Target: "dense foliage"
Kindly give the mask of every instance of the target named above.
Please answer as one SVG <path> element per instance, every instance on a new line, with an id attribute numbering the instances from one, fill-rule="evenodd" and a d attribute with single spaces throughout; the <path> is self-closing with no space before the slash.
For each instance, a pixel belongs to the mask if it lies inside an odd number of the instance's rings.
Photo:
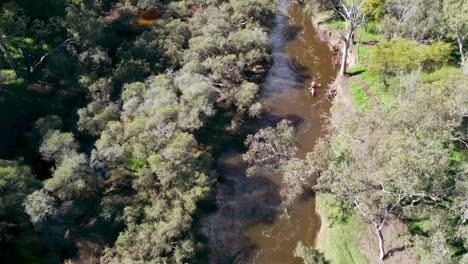
<path id="1" fill-rule="evenodd" d="M 450 249 L 468 239 L 463 232 L 466 222 L 466 211 L 465 202 L 468 198 L 465 187 L 467 183 L 466 173 L 466 124 L 464 120 L 467 112 L 467 77 L 455 69 L 442 69 L 426 76 L 418 75 L 407 76 L 399 78 L 416 78 L 416 80 L 403 82 L 401 88 L 391 87 L 395 100 L 383 106 L 372 107 L 370 111 L 343 109 L 337 109 L 333 124 L 335 134 L 328 140 L 332 141 L 329 156 L 329 162 L 325 165 L 319 181 L 319 188 L 331 193 L 337 201 L 342 203 L 343 208 L 354 208 L 363 219 L 375 226 L 376 232 L 380 232 L 392 215 L 406 221 L 421 221 L 425 223 L 423 234 L 415 234 L 416 241 L 422 239 L 421 245 L 432 254 L 429 258 L 435 261 L 436 257 L 444 259 L 456 259 Z M 466 247 L 457 248 L 457 253 L 466 252 Z M 445 255 L 439 256 L 442 249 Z"/>
<path id="2" fill-rule="evenodd" d="M 358 42 L 356 53 L 363 54 L 356 71 L 350 69 L 349 74 L 358 75 L 341 80 L 338 103 L 334 106 L 330 126 L 331 134 L 316 146 L 314 153 L 321 153 L 301 162 L 306 165 L 311 163 L 319 167 L 320 176 L 317 188 L 318 192 L 330 194 L 342 216 L 356 214 L 363 221 L 371 225 L 379 245 L 379 256 L 382 261 L 391 256 L 383 230 L 395 219 L 408 225 L 409 232 L 403 244 L 420 257 L 422 263 L 465 263 L 468 257 L 467 236 L 467 199 L 468 129 L 467 122 L 468 88 L 468 74 L 465 60 L 468 23 L 466 17 L 467 1 L 444 1 L 440 0 L 422 1 L 389 0 L 381 1 L 325 1 L 311 0 L 306 2 L 316 17 L 329 8 L 334 11 L 333 22 L 345 29 L 349 28 L 349 18 L 340 14 L 349 6 L 354 6 L 356 13 L 365 14 L 366 24 L 354 41 Z M 363 48 L 359 46 L 362 34 L 369 39 Z M 372 27 L 379 30 L 369 32 Z"/>
<path id="3" fill-rule="evenodd" d="M 257 97 L 260 91 L 258 83 L 271 62 L 266 27 L 277 10 L 274 0 L 5 0 L 0 3 L 0 139 L 0 252 L 6 263 L 62 263 L 66 261 L 93 263 L 193 263 L 204 248 L 204 240 L 198 237 L 194 226 L 205 202 L 212 198 L 215 176 L 212 155 L 226 135 L 238 135 L 244 119 L 260 115 L 263 108 Z M 329 9 L 343 39 L 340 96 L 350 97 L 336 104 L 330 123 L 330 133 L 304 160 L 296 157 L 297 134 L 289 121 L 282 121 L 275 127 L 263 128 L 245 140 L 248 175 L 282 174 L 284 188 L 280 191 L 285 211 L 301 194 L 313 175 L 319 176 L 317 192 L 330 194 L 343 219 L 353 213 L 374 229 L 382 261 L 390 256 L 383 231 L 391 220 L 398 220 L 409 228 L 404 244 L 426 263 L 465 263 L 468 257 L 468 74 L 465 60 L 468 28 L 468 2 L 461 0 L 303 0 L 314 16 Z M 308 263 L 328 263 L 322 254 L 299 243 L 294 254 Z M 346 70 L 350 50 L 361 56 L 360 71 Z M 357 76 L 345 78 L 351 72 Z"/>
<path id="4" fill-rule="evenodd" d="M 0 17 L 0 69 L 2 140 L 0 155 L 4 159 L 0 165 L 1 210 L 0 214 L 2 253 L 9 260 L 24 260 L 34 254 L 22 240 L 38 237 L 35 244 L 28 246 L 46 253 L 37 254 L 35 261 L 59 262 L 65 259 L 86 259 L 103 263 L 184 263 L 194 258 L 201 243 L 195 239 L 192 226 L 200 201 L 209 199 L 214 178 L 209 145 L 220 142 L 198 141 L 198 132 L 221 111 L 231 113 L 232 124 L 221 129 L 235 133 L 239 119 L 260 114 L 262 107 L 256 98 L 260 88 L 256 83 L 270 63 L 265 27 L 276 10 L 274 1 L 212 0 L 176 1 L 118 0 L 95 1 L 79 0 L 47 1 L 42 5 L 35 1 L 2 1 Z M 7 253 L 3 251 L 21 244 L 18 251 Z"/>

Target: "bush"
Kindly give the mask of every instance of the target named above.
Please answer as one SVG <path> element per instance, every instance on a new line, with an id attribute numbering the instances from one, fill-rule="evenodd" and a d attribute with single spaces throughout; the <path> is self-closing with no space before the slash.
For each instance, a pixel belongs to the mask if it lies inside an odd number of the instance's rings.
<path id="1" fill-rule="evenodd" d="M 375 49 L 373 49 L 370 55 L 370 60 L 369 69 L 372 73 L 381 74 L 387 77 L 396 75 L 401 72 L 408 73 L 422 66 L 425 70 L 433 70 L 438 68 L 447 63 L 450 57 L 451 49 L 449 44 L 442 42 L 437 42 L 430 45 L 423 45 L 416 42 L 402 39 L 396 39 L 388 41 L 382 41 L 377 44 Z"/>

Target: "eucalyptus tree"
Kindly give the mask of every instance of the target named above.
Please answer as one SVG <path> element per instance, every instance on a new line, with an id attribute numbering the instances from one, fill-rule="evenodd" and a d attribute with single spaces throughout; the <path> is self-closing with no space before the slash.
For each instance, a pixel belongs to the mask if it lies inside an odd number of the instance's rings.
<path id="1" fill-rule="evenodd" d="M 18 69 L 16 64 L 17 64 L 11 51 L 11 38 L 18 36 L 22 36 L 25 34 L 29 20 L 29 18 L 24 15 L 24 11 L 18 5 L 13 2 L 9 3 L 3 3 L 2 8 L 0 15 L 0 49 L 1 55 L 5 58 L 9 65 L 11 69 L 15 72 L 16 76 L 20 76 L 20 73 Z"/>
<path id="2" fill-rule="evenodd" d="M 411 40 L 422 41 L 432 38 L 436 38 L 440 39 L 444 37 L 445 33 L 443 24 L 442 7 L 444 1 L 438 0 L 419 0 L 415 1 L 403 0 L 389 0 L 385 2 L 385 9 L 386 13 L 382 21 L 381 32 L 388 39 L 390 39 L 399 37 Z"/>
<path id="3" fill-rule="evenodd" d="M 122 188 L 129 188 L 122 183 L 129 180 L 132 192 L 124 201 L 122 217 L 125 230 L 121 232 L 114 246 L 107 249 L 101 259 L 101 263 L 142 262 L 160 262 L 183 263 L 192 257 L 195 251 L 194 244 L 190 238 L 190 229 L 196 208 L 196 202 L 208 195 L 212 181 L 208 166 L 208 155 L 198 145 L 192 133 L 203 125 L 203 119 L 214 114 L 213 104 L 217 94 L 206 76 L 182 71 L 172 75 L 160 75 L 145 83 L 133 83 L 125 86 L 122 96 L 123 103 L 120 121 L 111 121 L 101 135 L 92 154 L 92 162 L 94 166 L 105 169 L 110 185 L 106 187 L 104 198 L 107 214 L 115 215 L 114 204 L 107 202 L 106 195 Z"/>
<path id="4" fill-rule="evenodd" d="M 0 191 L 1 195 L 0 200 L 0 252 L 5 258 L 12 253 L 7 251 L 17 247 L 15 245 L 16 237 L 27 225 L 29 221 L 23 208 L 22 203 L 26 196 L 39 187 L 39 181 L 36 180 L 29 167 L 23 165 L 16 161 L 0 160 Z"/>
<path id="5" fill-rule="evenodd" d="M 342 77 L 346 73 L 346 69 L 348 61 L 349 49 L 352 44 L 356 30 L 360 27 L 365 25 L 368 16 L 373 10 L 369 8 L 369 3 L 365 0 L 335 0 L 331 1 L 311 0 L 306 1 L 309 10 L 315 13 L 325 9 L 332 9 L 340 17 L 344 20 L 345 32 L 341 34 L 341 38 L 343 45 L 341 52 L 342 54 L 341 65 L 339 73 Z"/>
<path id="6" fill-rule="evenodd" d="M 443 2 L 443 8 L 442 10 L 444 23 L 447 27 L 450 33 L 453 34 L 457 42 L 461 58 L 461 63 L 463 68 L 465 61 L 466 52 L 464 47 L 468 33 L 468 22 L 466 16 L 468 12 L 468 5 L 467 1 L 459 0 L 447 0 Z"/>
<path id="7" fill-rule="evenodd" d="M 357 29 L 365 24 L 368 15 L 364 7 L 366 0 L 339 0 L 337 4 L 340 7 L 334 7 L 335 12 L 339 14 L 345 21 L 345 34 L 341 36 L 343 43 L 341 64 L 340 71 L 341 76 L 345 75 L 348 61 L 349 51 L 350 46 L 354 38 L 354 35 Z"/>
<path id="8" fill-rule="evenodd" d="M 78 145 L 72 133 L 63 133 L 58 130 L 43 129 L 45 123 L 54 126 L 53 118 L 39 120 L 36 127 L 43 133 L 42 141 L 39 150 L 44 160 L 55 162 L 51 177 L 43 181 L 43 188 L 29 195 L 24 204 L 27 212 L 35 225 L 41 227 L 49 217 L 54 217 L 60 214 L 64 218 L 70 209 L 70 203 L 89 198 L 96 194 L 97 186 L 97 178 L 95 173 L 90 169 L 88 157 L 84 154 L 78 153 Z"/>
<path id="9" fill-rule="evenodd" d="M 299 257 L 303 259 L 303 263 L 306 264 L 327 264 L 329 263 L 322 254 L 318 251 L 310 247 L 305 246 L 302 242 L 299 242 L 296 247 L 294 254 L 295 257 Z"/>
<path id="10" fill-rule="evenodd" d="M 295 130 L 289 121 L 285 120 L 279 122 L 275 128 L 269 127 L 259 130 L 256 134 L 248 136 L 244 144 L 249 148 L 247 152 L 243 154 L 243 158 L 249 165 L 247 172 L 250 176 L 275 173 L 281 172 L 283 164 L 287 162 L 293 158 L 297 150 L 297 140 L 295 136 Z"/>
<path id="11" fill-rule="evenodd" d="M 312 176 L 318 172 L 319 168 L 314 163 L 315 154 L 309 153 L 305 159 L 300 159 L 295 157 L 297 149 L 297 137 L 295 129 L 288 120 L 284 120 L 278 123 L 276 127 L 269 127 L 261 129 L 255 134 L 247 137 L 245 144 L 248 148 L 247 152 L 243 155 L 243 159 L 248 163 L 247 176 L 262 176 L 274 174 L 281 174 L 283 186 L 280 192 L 282 199 L 282 206 L 286 212 L 288 208 L 303 192 L 304 187 L 308 186 Z"/>
<path id="12" fill-rule="evenodd" d="M 336 114 L 340 116 L 332 123 L 335 134 L 333 139 L 332 155 L 328 155 L 331 161 L 321 171 L 318 188 L 331 194 L 346 207 L 352 207 L 360 217 L 373 226 L 376 237 L 379 242 L 379 256 L 382 261 L 388 256 L 389 249 L 385 245 L 386 239 L 382 232 L 391 217 L 421 219 L 426 215 L 434 214 L 436 208 L 448 208 L 443 205 L 458 198 L 461 193 L 452 191 L 457 188 L 465 189 L 466 183 L 466 170 L 462 159 L 452 157 L 461 148 L 467 150 L 463 143 L 448 144 L 463 126 L 466 110 L 461 107 L 466 87 L 461 84 L 467 79 L 457 70 L 449 74 L 445 71 L 445 81 L 435 79 L 427 82 L 420 81 L 408 91 L 414 94 L 407 100 L 399 101 L 385 107 L 375 108 L 368 112 L 361 112 L 343 108 Z M 460 226 L 455 223 L 463 218 L 466 213 L 463 202 L 460 208 L 456 201 L 453 205 L 459 210 L 441 209 L 441 215 L 447 215 L 447 219 L 442 221 L 449 227 L 442 240 L 450 246 L 462 240 L 456 233 Z M 431 237 L 437 237 L 437 228 L 429 231 Z"/>

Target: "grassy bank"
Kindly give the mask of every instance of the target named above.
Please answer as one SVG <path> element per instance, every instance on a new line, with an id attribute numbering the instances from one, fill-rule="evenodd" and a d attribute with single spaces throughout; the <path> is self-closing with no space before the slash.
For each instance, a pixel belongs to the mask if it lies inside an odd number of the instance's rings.
<path id="1" fill-rule="evenodd" d="M 359 245 L 360 237 L 366 232 L 366 225 L 360 221 L 354 213 L 344 218 L 336 218 L 339 212 L 339 208 L 333 205 L 331 198 L 323 194 L 319 194 L 316 199 L 316 208 L 322 219 L 322 226 L 317 239 L 317 247 L 325 256 L 330 263 L 339 263 L 354 264 L 367 263 L 365 256 L 360 252 Z"/>
<path id="2" fill-rule="evenodd" d="M 350 52 L 350 63 L 344 77 L 339 79 L 330 122 L 337 132 L 331 140 L 335 155 L 329 168 L 331 172 L 323 183 L 337 195 L 335 199 L 320 193 L 317 198 L 316 207 L 322 219 L 322 226 L 316 242 L 317 249 L 322 252 L 330 263 L 380 263 L 378 242 L 372 227 L 364 221 L 366 214 L 358 217 L 354 212 L 345 218 L 338 218 L 341 208 L 333 204 L 336 198 L 347 202 L 349 190 L 340 190 L 342 186 L 359 186 L 358 191 L 352 195 L 361 195 L 363 200 L 375 194 L 386 196 L 387 188 L 372 188 L 384 181 L 392 184 L 391 190 L 406 189 L 405 185 L 396 183 L 391 177 L 400 177 L 411 181 L 425 179 L 429 174 L 433 182 L 443 179 L 454 189 L 460 188 L 465 180 L 459 176 L 454 180 L 454 175 L 463 175 L 462 165 L 468 152 L 462 142 L 454 142 L 454 138 L 440 135 L 458 135 L 464 109 L 466 89 L 466 71 L 460 70 L 458 57 L 450 43 L 431 39 L 424 42 L 417 42 L 403 37 L 386 40 L 377 32 L 378 22 L 373 22 L 358 30 Z M 465 189 L 458 193 L 444 193 L 449 199 L 427 202 L 430 206 L 423 204 L 416 210 L 405 212 L 405 216 L 394 214 L 389 217 L 382 232 L 385 240 L 385 263 L 391 264 L 408 263 L 465 263 L 467 258 L 466 238 L 461 238 L 458 234 L 460 228 L 457 223 L 461 213 L 457 210 L 459 201 L 464 199 Z M 338 35 L 344 31 L 344 21 L 334 18 L 327 20 L 323 14 L 320 23 L 315 23 L 325 35 Z M 393 166 L 371 167 L 375 164 L 382 164 L 391 159 L 401 168 L 396 172 Z M 416 193 L 420 190 L 435 192 L 433 186 L 420 185 L 411 188 Z M 400 208 L 410 208 L 407 204 L 395 202 Z M 433 173 L 430 168 L 440 169 L 442 163 L 441 172 Z M 335 184 L 337 178 L 347 185 Z M 406 141 L 414 145 L 399 144 Z M 350 140 L 338 140 L 344 137 Z M 379 145 L 381 152 L 376 151 Z"/>

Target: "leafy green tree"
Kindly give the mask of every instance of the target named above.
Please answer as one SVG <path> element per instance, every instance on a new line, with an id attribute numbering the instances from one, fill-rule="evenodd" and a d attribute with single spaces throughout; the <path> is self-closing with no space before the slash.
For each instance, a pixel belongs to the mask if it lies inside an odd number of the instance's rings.
<path id="1" fill-rule="evenodd" d="M 85 155 L 72 152 L 70 153 L 64 153 L 61 161 L 53 171 L 52 178 L 48 179 L 43 182 L 45 190 L 57 197 L 63 201 L 77 199 L 81 197 L 88 197 L 92 195 L 95 190 L 96 182 L 95 175 L 89 171 L 88 161 Z"/>
<path id="2" fill-rule="evenodd" d="M 375 20 L 379 20 L 384 16 L 385 10 L 385 0 L 366 0 L 363 5 L 363 12 L 368 14 L 372 16 Z"/>
<path id="3" fill-rule="evenodd" d="M 346 33 L 342 37 L 343 44 L 342 53 L 341 65 L 340 70 L 340 75 L 343 76 L 346 72 L 347 63 L 349 52 L 350 45 L 351 45 L 354 38 L 355 31 L 361 26 L 365 25 L 366 21 L 367 14 L 365 8 L 364 10 L 364 5 L 366 1 L 362 0 L 355 1 L 343 0 L 339 0 L 337 4 L 339 8 L 335 7 L 334 9 L 345 21 L 345 25 Z"/>
<path id="4" fill-rule="evenodd" d="M 194 137 L 189 133 L 202 126 L 201 118 L 214 114 L 211 106 L 215 99 L 213 89 L 205 77 L 187 72 L 180 72 L 174 76 L 164 75 L 155 76 L 150 83 L 135 83 L 126 85 L 122 95 L 123 103 L 123 122 L 114 121 L 110 122 L 97 142 L 92 157 L 94 163 L 105 168 L 111 173 L 125 170 L 132 175 L 132 188 L 135 194 L 129 198 L 124 210 L 123 217 L 126 228 L 120 234 L 115 246 L 106 250 L 101 262 L 106 263 L 119 263 L 127 261 L 147 261 L 184 263 L 194 255 L 194 247 L 188 235 L 197 201 L 205 197 L 208 193 L 211 182 L 209 174 L 205 170 L 207 166 L 206 154 L 201 151 Z"/>
<path id="5" fill-rule="evenodd" d="M 107 123 L 118 118 L 119 116 L 119 109 L 118 105 L 112 103 L 108 105 L 101 101 L 93 101 L 84 108 L 79 109 L 78 112 L 79 120 L 78 125 L 80 131 L 85 131 L 93 135 L 99 135 L 104 129 Z"/>
<path id="6" fill-rule="evenodd" d="M 15 244 L 16 237 L 27 224 L 28 220 L 22 206 L 22 202 L 24 198 L 38 187 L 38 182 L 33 176 L 29 167 L 22 165 L 15 161 L 0 160 L 0 243 L 1 247 L 0 251 L 5 258 L 12 253 L 7 251 Z"/>
<path id="7" fill-rule="evenodd" d="M 461 62 L 462 66 L 464 65 L 466 52 L 464 46 L 466 42 L 466 37 L 468 34 L 468 23 L 466 17 L 466 13 L 468 13 L 468 4 L 466 1 L 456 0 L 450 0 L 446 1 L 443 1 L 443 6 L 442 11 L 443 15 L 444 23 L 452 34 L 453 34 L 458 44 L 459 50 L 461 57 Z"/>
<path id="8" fill-rule="evenodd" d="M 78 145 L 72 133 L 61 133 L 61 131 L 48 129 L 43 138 L 39 151 L 45 160 L 50 161 L 54 161 L 56 167 L 52 169 L 52 177 L 43 181 L 43 188 L 29 195 L 25 201 L 25 205 L 26 211 L 30 216 L 32 223 L 39 228 L 47 226 L 48 222 L 60 216 L 66 218 L 68 214 L 72 214 L 73 209 L 78 209 L 70 206 L 71 203 L 92 198 L 96 194 L 97 188 L 97 181 L 96 174 L 90 170 L 88 157 L 84 154 L 78 154 Z M 53 125 L 55 121 L 53 116 L 48 118 L 41 119 L 35 124 L 38 129 L 42 127 L 42 131 L 45 131 L 44 127 Z"/>
<path id="9" fill-rule="evenodd" d="M 239 89 L 235 91 L 235 95 L 234 96 L 236 105 L 243 111 L 246 110 L 247 107 L 251 106 L 253 102 L 259 91 L 259 86 L 253 83 L 245 82 L 239 87 Z"/>
<path id="10" fill-rule="evenodd" d="M 336 114 L 340 116 L 333 124 L 337 136 L 332 139 L 335 143 L 332 149 L 331 161 L 320 175 L 318 187 L 333 194 L 335 198 L 346 206 L 352 206 L 360 217 L 372 225 L 379 242 L 379 255 L 382 260 L 388 257 L 382 230 L 391 216 L 403 218 L 420 217 L 426 214 L 434 215 L 434 208 L 443 208 L 444 203 L 452 199 L 454 186 L 465 186 L 465 170 L 453 164 L 452 153 L 455 149 L 453 144 L 447 144 L 463 123 L 465 110 L 459 107 L 459 98 L 463 97 L 459 90 L 466 78 L 460 72 L 454 71 L 451 76 L 446 74 L 443 81 L 437 77 L 440 73 L 430 74 L 427 80 L 417 83 L 412 97 L 407 100 L 400 100 L 391 105 L 363 113 L 348 109 L 343 109 Z M 463 210 L 454 214 L 448 209 L 439 215 L 449 215 L 446 226 L 455 226 L 452 221 L 461 217 Z M 459 239 L 453 236 L 454 230 L 444 232 L 444 239 L 449 245 Z M 445 249 L 434 247 L 434 254 L 442 254 Z M 440 231 L 440 222 L 433 221 L 434 226 Z M 429 231 L 434 238 L 438 236 L 435 231 Z M 433 242 L 440 246 L 439 242 Z"/>
<path id="11" fill-rule="evenodd" d="M 291 205 L 303 193 L 305 187 L 309 186 L 311 177 L 315 174 L 319 172 L 319 168 L 312 162 L 311 154 L 308 154 L 306 159 L 293 158 L 289 160 L 282 166 L 282 170 L 283 176 L 282 181 L 284 186 L 280 193 L 282 198 L 282 204 L 284 208 L 286 208 Z"/>
<path id="12" fill-rule="evenodd" d="M 9 3 L 3 3 L 2 8 L 2 12 L 0 15 L 0 55 L 3 55 L 11 68 L 15 72 L 16 76 L 20 76 L 20 72 L 17 68 L 17 63 L 15 60 L 11 50 L 11 45 L 13 38 L 21 36 L 26 32 L 26 28 L 29 21 L 29 18 L 25 16 L 22 9 L 18 5 L 13 2 Z"/>
<path id="13" fill-rule="evenodd" d="M 245 24 L 250 21 L 257 21 L 261 23 L 266 23 L 276 10 L 276 5 L 273 1 L 269 0 L 233 0 L 229 2 L 232 7 L 233 11 L 231 18 L 234 24 Z"/>
<path id="14" fill-rule="evenodd" d="M 450 57 L 451 49 L 450 45 L 442 42 L 437 42 L 430 45 L 423 45 L 415 42 L 402 39 L 396 39 L 388 41 L 382 41 L 377 44 L 375 49 L 371 53 L 371 57 L 369 66 L 369 70 L 375 73 L 383 75 L 386 78 L 402 73 L 408 73 L 415 70 L 422 65 L 426 69 L 432 69 L 437 68 L 447 63 Z"/>
<path id="15" fill-rule="evenodd" d="M 51 196 L 44 190 L 38 190 L 27 196 L 24 202 L 25 210 L 29 216 L 31 221 L 36 227 L 41 228 L 42 225 L 45 224 L 49 217 L 53 217 L 57 212 L 55 199 Z"/>
<path id="16" fill-rule="evenodd" d="M 59 130 L 63 127 L 63 123 L 60 117 L 59 117 L 55 115 L 49 115 L 38 119 L 34 124 L 34 128 L 33 129 L 37 136 L 42 140 L 45 135 L 53 133 L 55 130 Z"/>
<path id="17" fill-rule="evenodd" d="M 264 129 L 260 129 L 255 135 L 249 135 L 244 143 L 248 148 L 247 152 L 243 154 L 243 158 L 249 165 L 247 172 L 248 174 L 253 176 L 259 174 L 280 172 L 283 164 L 294 157 L 297 149 L 296 143 L 295 130 L 287 120 L 283 120 L 277 124 L 276 128 L 268 127 Z"/>
<path id="18" fill-rule="evenodd" d="M 387 39 L 391 39 L 400 37 L 406 39 L 419 41 L 433 37 L 438 37 L 444 34 L 441 26 L 442 24 L 442 18 L 441 13 L 443 0 L 419 0 L 415 1 L 405 0 L 387 0 L 385 3 L 385 7 L 386 13 L 382 21 L 381 32 Z"/>
<path id="19" fill-rule="evenodd" d="M 294 254 L 295 257 L 299 257 L 303 259 L 303 263 L 306 264 L 325 264 L 329 263 L 321 253 L 314 249 L 310 247 L 305 246 L 302 242 L 299 242 L 296 247 Z"/>
<path id="20" fill-rule="evenodd" d="M 249 165 L 247 172 L 249 176 L 266 175 L 274 173 L 282 173 L 283 188 L 280 192 L 282 199 L 282 205 L 286 212 L 288 207 L 303 193 L 303 189 L 309 184 L 311 176 L 318 172 L 318 168 L 313 161 L 314 154 L 310 153 L 304 160 L 294 157 L 297 149 L 297 143 L 295 130 L 287 120 L 283 120 L 277 124 L 275 128 L 269 127 L 259 130 L 256 134 L 247 136 L 245 143 L 249 150 L 243 155 L 243 158 Z"/>
<path id="21" fill-rule="evenodd" d="M 73 39 L 77 41 L 84 47 L 92 47 L 97 44 L 101 37 L 103 37 L 103 33 L 105 25 L 103 19 L 93 10 L 87 7 L 82 3 L 78 3 L 69 5 L 66 10 L 66 28 L 68 32 Z"/>
<path id="22" fill-rule="evenodd" d="M 78 146 L 73 136 L 73 134 L 69 133 L 62 133 L 57 130 L 45 135 L 43 143 L 41 145 L 39 150 L 44 159 L 48 161 L 55 160 L 60 161 L 64 159 L 65 155 L 72 151 L 77 150 Z"/>

